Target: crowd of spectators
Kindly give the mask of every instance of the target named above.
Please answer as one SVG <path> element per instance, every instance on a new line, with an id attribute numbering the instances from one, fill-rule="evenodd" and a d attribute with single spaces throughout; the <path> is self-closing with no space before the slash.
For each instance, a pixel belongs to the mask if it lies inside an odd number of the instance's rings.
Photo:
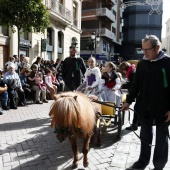
<path id="1" fill-rule="evenodd" d="M 62 63 L 58 58 L 56 62 L 52 61 L 45 61 L 40 58 L 42 57 L 37 57 L 36 61 L 31 65 L 29 63 L 29 58 L 25 57 L 22 55 L 20 55 L 19 60 L 15 54 L 12 58 L 11 56 L 9 60 L 5 65 L 5 70 L 0 70 L 0 92 L 1 108 L 4 110 L 15 109 L 19 106 L 25 106 L 28 102 L 30 100 L 37 104 L 49 103 L 48 102 L 48 100 L 53 100 L 55 94 L 59 93 L 64 91 L 64 82 L 62 78 Z M 3 113 L 1 112 L 0 112 L 1 115 Z"/>

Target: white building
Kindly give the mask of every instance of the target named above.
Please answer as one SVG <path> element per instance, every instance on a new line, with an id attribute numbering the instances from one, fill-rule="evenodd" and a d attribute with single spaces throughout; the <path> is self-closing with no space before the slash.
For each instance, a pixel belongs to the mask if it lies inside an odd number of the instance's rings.
<path id="1" fill-rule="evenodd" d="M 30 57 L 31 62 L 36 56 L 40 56 L 46 60 L 54 60 L 54 61 L 58 58 L 63 59 L 69 56 L 69 47 L 72 45 L 76 46 L 79 52 L 80 46 L 81 22 L 81 16 L 82 0 L 43 0 L 43 4 L 44 3 L 49 13 L 50 17 L 50 27 L 46 30 L 45 34 L 37 33 L 39 34 L 33 33 L 22 33 L 20 41 L 20 52 L 26 56 Z M 18 54 L 18 43 L 17 32 L 13 33 L 10 29 L 6 30 L 2 27 L 0 27 L 0 68 L 3 68 L 5 62 L 9 60 L 9 56 L 16 55 Z M 41 47 L 42 42 L 47 42 L 47 46 L 44 52 Z"/>
<path id="2" fill-rule="evenodd" d="M 170 57 L 170 18 L 169 18 L 166 23 L 166 35 L 165 44 L 166 42 L 165 49 L 168 51 L 166 52 Z M 161 47 L 164 48 L 164 46 Z"/>

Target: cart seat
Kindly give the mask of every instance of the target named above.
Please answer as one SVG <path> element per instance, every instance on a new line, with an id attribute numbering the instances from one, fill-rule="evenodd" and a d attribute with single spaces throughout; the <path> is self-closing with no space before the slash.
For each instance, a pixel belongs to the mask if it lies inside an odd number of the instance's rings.
<path id="1" fill-rule="evenodd" d="M 114 107 L 110 107 L 115 105 L 116 104 L 109 102 L 104 102 L 107 104 L 111 106 L 108 106 L 107 106 L 103 104 L 101 104 L 102 111 L 102 115 L 108 115 L 113 116 L 115 113 L 115 108 Z"/>

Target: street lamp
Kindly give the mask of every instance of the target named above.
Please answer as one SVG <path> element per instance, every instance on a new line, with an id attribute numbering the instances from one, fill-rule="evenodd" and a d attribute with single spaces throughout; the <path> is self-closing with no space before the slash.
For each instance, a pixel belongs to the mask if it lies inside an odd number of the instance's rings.
<path id="1" fill-rule="evenodd" d="M 108 57 L 108 61 L 111 61 L 110 50 L 110 44 L 107 45 Z"/>
<path id="2" fill-rule="evenodd" d="M 95 57 L 96 59 L 96 52 L 97 44 L 100 40 L 100 35 L 98 34 L 95 33 L 97 32 L 93 32 L 91 35 L 91 38 L 94 43 Z"/>

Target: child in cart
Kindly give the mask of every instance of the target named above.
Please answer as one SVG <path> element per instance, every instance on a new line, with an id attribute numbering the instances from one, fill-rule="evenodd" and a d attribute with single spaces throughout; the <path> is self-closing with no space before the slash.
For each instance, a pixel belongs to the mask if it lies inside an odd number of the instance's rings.
<path id="1" fill-rule="evenodd" d="M 84 83 L 78 87 L 77 91 L 80 91 L 85 94 L 97 95 L 98 91 L 98 86 L 100 82 L 101 77 L 101 73 L 99 68 L 97 67 L 96 66 L 96 59 L 94 57 L 90 57 L 88 60 L 88 64 L 89 68 L 87 68 L 87 69 L 84 76 L 85 76 L 84 81 Z"/>
<path id="2" fill-rule="evenodd" d="M 120 90 L 121 86 L 121 82 L 120 78 L 117 74 L 115 70 L 116 70 L 116 66 L 111 62 L 106 62 L 105 67 L 105 71 L 102 76 L 102 79 L 100 85 L 101 91 L 100 95 L 102 100 L 106 102 L 112 102 L 116 104 L 118 106 L 120 106 L 121 101 L 121 97 L 122 95 Z"/>

